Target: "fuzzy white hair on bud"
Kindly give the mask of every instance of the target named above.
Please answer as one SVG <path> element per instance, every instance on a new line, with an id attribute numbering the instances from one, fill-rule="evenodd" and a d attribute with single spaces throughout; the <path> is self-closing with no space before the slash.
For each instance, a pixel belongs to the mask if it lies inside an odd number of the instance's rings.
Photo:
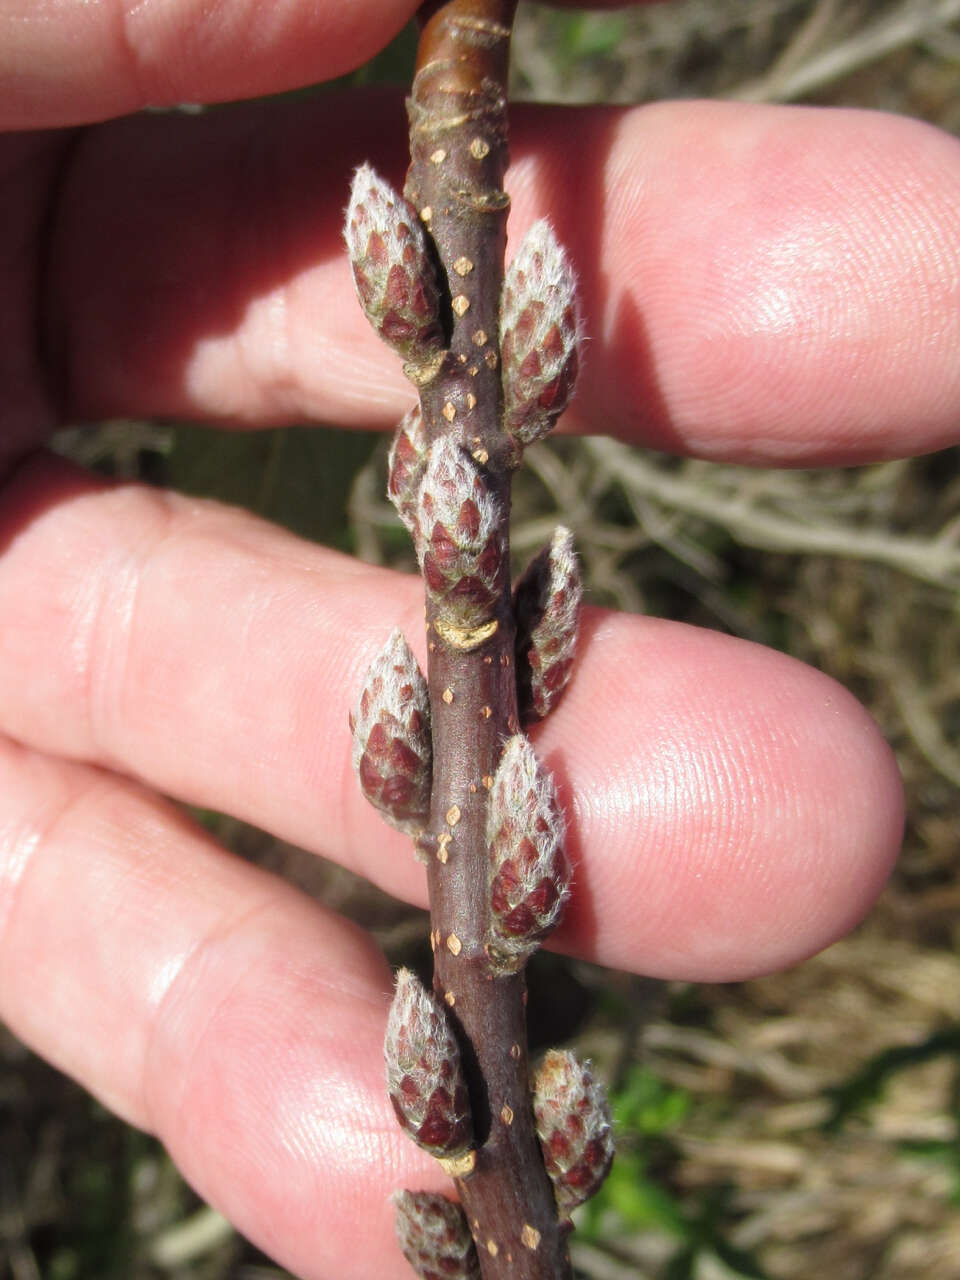
<path id="1" fill-rule="evenodd" d="M 363 162 L 356 170 L 353 177 L 344 225 L 344 236 L 351 264 L 366 261 L 368 254 L 368 238 L 372 232 L 387 238 L 398 250 L 397 235 L 410 240 L 416 249 L 426 252 L 426 242 L 422 227 L 413 206 L 368 164 Z M 399 258 L 399 252 L 391 256 L 388 252 L 387 257 L 391 263 Z M 399 227 L 401 223 L 406 224 L 405 232 L 399 233 Z"/>
<path id="2" fill-rule="evenodd" d="M 549 578 L 549 586 L 559 585 L 579 578 L 579 564 L 574 548 L 574 538 L 570 529 L 562 525 L 556 527 L 549 544 L 548 557 L 550 569 Z M 558 630 L 568 629 L 575 621 L 580 599 L 574 598 L 565 601 L 556 614 L 554 624 Z"/>
<path id="3" fill-rule="evenodd" d="M 504 426 L 525 446 L 547 434 L 570 401 L 577 375 L 582 344 L 582 327 L 575 271 L 564 249 L 560 245 L 548 220 L 542 218 L 530 228 L 505 274 L 500 307 L 501 346 L 504 398 Z"/>
<path id="4" fill-rule="evenodd" d="M 372 662 L 352 716 L 352 762 L 365 796 L 393 826 L 413 836 L 422 829 L 427 816 L 431 781 L 432 752 L 428 688 L 415 657 L 398 627 Z"/>
<path id="5" fill-rule="evenodd" d="M 367 163 L 363 162 L 355 170 L 352 181 L 346 219 L 346 232 L 348 248 L 352 248 L 351 225 L 358 222 L 362 225 L 367 221 L 369 208 L 397 206 L 402 202 L 407 203 L 403 197 Z"/>
<path id="6" fill-rule="evenodd" d="M 397 426 L 388 455 L 388 476 L 387 495 L 416 544 L 418 540 L 419 529 L 417 517 L 417 505 L 420 486 L 426 469 L 428 446 L 420 405 L 416 404 L 406 413 Z"/>
<path id="7" fill-rule="evenodd" d="M 507 741 L 488 796 L 487 833 L 490 855 L 491 934 L 487 949 L 493 963 L 503 971 L 514 971 L 522 966 L 546 935 L 558 924 L 570 893 L 571 871 L 564 852 L 564 822 L 551 775 L 539 765 L 530 741 L 520 733 Z"/>
<path id="8" fill-rule="evenodd" d="M 559 242 L 548 218 L 540 218 L 530 226 L 510 264 L 508 272 L 513 278 L 511 282 L 515 284 L 517 275 L 521 274 L 526 277 L 526 286 L 533 295 L 541 289 L 556 294 L 559 302 L 564 305 L 572 305 L 576 296 L 576 276 L 567 252 Z"/>
<path id="9" fill-rule="evenodd" d="M 472 1122 L 459 1049 L 443 1007 L 411 970 L 401 969 L 397 975 L 395 992 L 389 1015 L 384 1045 L 388 1091 L 399 1122 L 417 1144 L 439 1157 L 450 1157 L 469 1150 L 472 1140 Z"/>
<path id="10" fill-rule="evenodd" d="M 393 1092 L 399 1088 L 404 1075 L 409 1071 L 421 1072 L 430 1068 L 422 1061 L 425 1055 L 436 1061 L 459 1057 L 459 1050 L 435 999 L 412 970 L 401 968 L 396 974 L 395 991 L 389 1014 L 384 1048 L 387 1071 L 388 1088 Z"/>
<path id="11" fill-rule="evenodd" d="M 569 680 L 573 665 L 579 628 L 579 614 L 582 597 L 582 582 L 572 534 L 569 529 L 558 525 L 549 544 L 531 563 L 516 587 L 515 598 L 518 687 L 522 715 L 525 721 L 544 718 L 558 701 Z"/>
<path id="12" fill-rule="evenodd" d="M 428 524 L 438 522 L 449 529 L 457 526 L 465 503 L 472 503 L 476 508 L 476 520 L 469 529 L 465 528 L 461 536 L 461 545 L 464 552 L 480 553 L 498 524 L 498 506 L 482 480 L 479 468 L 467 452 L 451 438 L 443 435 L 430 446 L 421 491 L 421 509 Z"/>
<path id="13" fill-rule="evenodd" d="M 398 1243 L 406 1259 L 423 1280 L 474 1280 L 480 1276 L 478 1256 L 465 1214 L 461 1207 L 444 1197 L 430 1192 L 412 1192 L 404 1190 L 395 1193 L 393 1199 L 396 1215 L 395 1226 Z"/>
<path id="14" fill-rule="evenodd" d="M 554 1187 L 558 1207 L 565 1216 L 596 1193 L 610 1169 L 614 1154 L 614 1138 L 610 1111 L 605 1092 L 593 1075 L 589 1062 L 581 1062 L 569 1051 L 551 1050 L 545 1056 L 533 1080 L 533 1109 L 546 1167 Z"/>
<path id="15" fill-rule="evenodd" d="M 417 550 L 427 590 L 443 613 L 445 622 L 464 627 L 474 626 L 486 621 L 497 599 L 497 583 L 502 561 L 499 533 L 499 508 L 478 466 L 464 449 L 444 435 L 431 444 L 426 467 L 419 489 L 416 519 L 419 531 Z"/>
<path id="16" fill-rule="evenodd" d="M 541 846 L 546 850 L 562 842 L 564 832 L 562 816 L 558 805 L 552 776 L 541 767 L 529 738 L 522 734 L 517 734 L 508 739 L 504 747 L 491 790 L 488 814 L 488 837 L 492 838 L 496 825 L 508 820 L 534 825 L 545 824 Z"/>
<path id="17" fill-rule="evenodd" d="M 410 376 L 417 380 L 418 372 L 439 360 L 443 342 L 436 270 L 417 211 L 366 163 L 355 171 L 343 230 L 357 294 L 367 317 L 381 338 L 408 362 Z"/>
<path id="18" fill-rule="evenodd" d="M 385 644 L 371 664 L 365 682 L 365 688 L 375 681 L 379 684 L 379 695 L 375 706 L 366 703 L 362 693 L 358 702 L 355 717 L 358 727 L 374 715 L 385 713 L 400 721 L 409 710 L 420 711 L 428 701 L 427 686 L 416 659 L 401 630 L 395 627 Z"/>

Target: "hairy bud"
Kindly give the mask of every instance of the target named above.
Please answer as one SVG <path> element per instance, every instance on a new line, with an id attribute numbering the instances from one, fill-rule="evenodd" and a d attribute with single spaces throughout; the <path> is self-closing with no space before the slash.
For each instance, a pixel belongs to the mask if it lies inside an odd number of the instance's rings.
<path id="1" fill-rule="evenodd" d="M 427 442 L 419 403 L 406 413 L 396 429 L 388 457 L 388 474 L 387 495 L 416 543 L 418 537 L 417 505 L 420 485 L 426 468 L 427 454 Z"/>
<path id="2" fill-rule="evenodd" d="M 413 654 L 399 629 L 395 630 L 370 667 L 351 720 L 353 739 L 352 761 L 364 795 L 392 825 L 412 836 L 422 829 L 429 812 L 432 764 L 428 689 Z"/>
<path id="3" fill-rule="evenodd" d="M 400 1191 L 394 1194 L 393 1201 L 396 1211 L 395 1228 L 398 1242 L 406 1259 L 422 1280 L 479 1280 L 480 1272 L 478 1256 L 465 1214 L 460 1206 L 442 1196 L 427 1192 Z"/>
<path id="4" fill-rule="evenodd" d="M 432 444 L 420 489 L 416 520 L 420 531 L 418 552 L 427 590 L 447 621 L 461 627 L 473 627 L 489 619 L 496 600 L 502 555 L 497 530 L 498 510 L 481 472 L 469 454 L 448 437 L 441 437 Z"/>
<path id="5" fill-rule="evenodd" d="M 458 1045 L 451 1031 L 444 1008 L 411 971 L 402 968 L 397 975 L 396 988 L 389 1016 L 385 1042 L 388 1091 L 399 1122 L 417 1144 L 437 1157 L 453 1157 L 468 1150 L 472 1141 L 472 1122 Z"/>
<path id="6" fill-rule="evenodd" d="M 547 1171 L 552 1181 L 559 1210 L 564 1215 L 594 1195 L 609 1171 L 615 1153 L 610 1112 L 602 1086 L 594 1080 L 588 1063 L 581 1063 L 568 1051 L 550 1050 L 533 1078 L 533 1109 Z"/>
<path id="7" fill-rule="evenodd" d="M 522 734 L 508 740 L 490 790 L 487 817 L 487 835 L 490 857 L 491 935 L 486 946 L 491 959 L 499 970 L 509 973 L 520 969 L 542 940 L 558 923 L 569 893 L 570 871 L 563 849 L 564 826 L 551 776 L 539 766 L 529 740 Z"/>
<path id="8" fill-rule="evenodd" d="M 412 367 L 423 367 L 438 359 L 443 347 L 439 294 L 436 271 L 428 250 L 426 238 L 416 210 L 373 171 L 369 165 L 362 164 L 354 175 L 344 232 L 356 290 L 363 309 L 378 335 Z"/>
<path id="9" fill-rule="evenodd" d="M 544 718 L 556 703 L 569 681 L 576 649 L 582 588 L 579 566 L 573 547 L 573 535 L 561 525 L 556 530 L 550 543 L 531 563 L 516 587 L 515 596 L 517 681 L 521 715 L 525 722 Z"/>
<path id="10" fill-rule="evenodd" d="M 505 426 L 524 446 L 548 434 L 571 398 L 578 370 L 581 329 L 574 270 L 547 220 L 540 220 L 531 227 L 506 273 L 501 300 L 500 314 Z"/>

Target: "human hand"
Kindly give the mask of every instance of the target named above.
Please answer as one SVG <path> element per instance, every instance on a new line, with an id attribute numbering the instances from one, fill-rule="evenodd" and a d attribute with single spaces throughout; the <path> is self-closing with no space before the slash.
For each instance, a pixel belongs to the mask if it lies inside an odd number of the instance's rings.
<path id="1" fill-rule="evenodd" d="M 360 797 L 350 773 L 345 716 L 368 663 L 397 619 L 417 647 L 419 585 L 304 544 L 237 512 L 133 486 L 110 487 L 40 454 L 13 471 L 2 498 L 0 581 L 0 1014 L 22 1037 L 131 1121 L 159 1133 L 197 1189 L 300 1276 L 403 1276 L 387 1196 L 396 1185 L 439 1185 L 434 1168 L 397 1130 L 382 1088 L 381 1044 L 390 984 L 381 956 L 357 929 L 219 849 L 156 793 L 229 812 L 349 866 L 395 894 L 424 902 L 423 872 Z M 953 438 L 960 402 L 957 366 L 960 158 L 957 142 L 906 120 L 871 115 L 686 103 L 615 112 L 515 113 L 512 240 L 546 211 L 580 269 L 591 344 L 573 423 L 710 458 L 837 465 L 935 448 Z M 5 196 L 0 299 L 3 441 L 11 463 L 62 420 L 161 413 L 253 425 L 308 419 L 389 425 L 411 395 L 355 306 L 339 232 L 351 168 L 364 158 L 399 182 L 405 146 L 399 100 L 377 94 L 184 117 L 137 117 L 81 132 L 11 135 L 0 150 Z M 575 679 L 537 744 L 567 793 L 578 890 L 559 944 L 599 962 L 662 976 L 728 981 L 798 961 L 852 927 L 878 892 L 898 846 L 902 804 L 896 770 L 872 723 L 840 687 L 777 653 L 672 623 L 590 612 Z M 120 38 L 95 29 L 105 6 L 69 8 L 53 25 L 22 23 L 8 0 L 0 57 L 18 57 L 5 123 L 18 128 L 84 120 L 159 100 L 222 98 L 284 87 L 360 60 L 411 13 L 412 3 L 291 4 L 265 18 L 221 7 L 211 27 L 182 3 L 140 7 Z M 79 70 L 65 75 L 59 40 Z"/>

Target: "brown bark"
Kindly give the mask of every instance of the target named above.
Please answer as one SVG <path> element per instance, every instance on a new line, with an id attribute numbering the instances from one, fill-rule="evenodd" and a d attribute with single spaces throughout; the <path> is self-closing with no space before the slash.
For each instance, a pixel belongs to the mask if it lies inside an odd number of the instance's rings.
<path id="1" fill-rule="evenodd" d="M 499 363 L 498 317 L 509 202 L 502 189 L 507 157 L 506 82 L 510 32 L 517 0 L 450 0 L 423 5 L 417 69 L 409 102 L 411 159 L 405 192 L 431 233 L 446 280 L 445 319 L 450 341 L 439 367 L 419 390 L 428 439 L 448 433 L 474 456 L 499 507 L 499 598 L 486 626 L 477 635 L 454 627 L 436 606 L 428 605 L 427 620 L 434 770 L 429 833 L 420 841 L 428 861 L 435 990 L 446 1003 L 462 1046 L 477 1138 L 472 1170 L 456 1182 L 476 1242 L 484 1280 L 560 1280 L 571 1275 L 566 1248 L 567 1224 L 560 1224 L 534 1127 L 529 1088 L 523 974 L 497 976 L 485 949 L 490 917 L 485 803 L 505 739 L 519 731 L 509 570 L 510 477 L 518 451 L 500 427 L 502 396 Z"/>

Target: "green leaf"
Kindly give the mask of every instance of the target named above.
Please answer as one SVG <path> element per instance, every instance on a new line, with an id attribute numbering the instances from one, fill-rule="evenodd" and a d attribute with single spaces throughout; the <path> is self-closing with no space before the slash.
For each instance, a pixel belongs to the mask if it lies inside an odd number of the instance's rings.
<path id="1" fill-rule="evenodd" d="M 586 15 L 578 32 L 573 55 L 579 58 L 602 57 L 609 55 L 617 48 L 626 32 L 626 21 L 623 15 Z"/>
<path id="2" fill-rule="evenodd" d="M 649 1136 L 662 1134 L 676 1127 L 688 1115 L 691 1100 L 687 1092 L 668 1085 L 645 1067 L 637 1065 L 629 1072 L 625 1085 L 610 1098 L 615 1125 L 618 1131 L 636 1133 Z"/>
<path id="3" fill-rule="evenodd" d="M 598 1238 L 604 1234 L 601 1225 L 613 1210 L 627 1230 L 657 1229 L 683 1240 L 689 1237 L 689 1227 L 680 1204 L 671 1193 L 650 1178 L 639 1155 L 634 1152 L 617 1153 L 610 1174 L 597 1195 L 585 1207 L 579 1227 L 584 1236 Z"/>
<path id="4" fill-rule="evenodd" d="M 828 1091 L 834 1109 L 825 1126 L 828 1131 L 836 1130 L 852 1115 L 864 1109 L 880 1097 L 888 1079 L 899 1072 L 942 1056 L 954 1057 L 960 1060 L 960 1026 L 950 1026 L 935 1032 L 922 1041 L 912 1045 L 896 1045 L 877 1054 L 844 1082 Z"/>

